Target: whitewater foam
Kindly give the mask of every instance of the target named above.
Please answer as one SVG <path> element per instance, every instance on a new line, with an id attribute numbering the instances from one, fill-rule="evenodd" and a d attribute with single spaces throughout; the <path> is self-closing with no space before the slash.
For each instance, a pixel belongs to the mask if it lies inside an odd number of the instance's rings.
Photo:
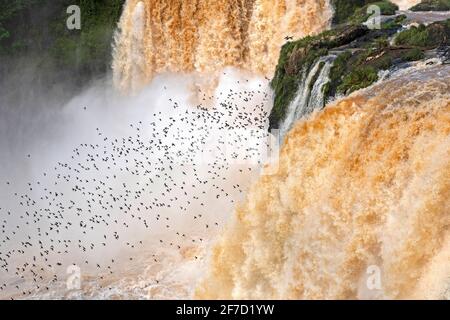
<path id="1" fill-rule="evenodd" d="M 286 42 L 285 37 L 290 36 L 296 39 L 307 35 L 317 33 L 329 27 L 332 15 L 332 8 L 327 0 L 253 0 L 231 1 L 201 0 L 184 1 L 180 0 L 168 2 L 164 0 L 127 0 L 119 25 L 119 31 L 115 38 L 114 58 L 113 67 L 116 86 L 127 92 L 138 89 L 150 81 L 155 75 L 166 72 L 191 72 L 212 73 L 219 72 L 225 67 L 238 67 L 260 75 L 271 76 L 277 63 L 281 46 Z"/>
<path id="2" fill-rule="evenodd" d="M 275 175 L 262 177 L 253 185 L 245 203 L 236 210 L 234 220 L 213 249 L 208 275 L 197 288 L 196 297 L 211 299 L 363 299 L 446 298 L 450 284 L 450 264 L 448 259 L 450 208 L 450 169 L 448 160 L 450 156 L 450 89 L 450 66 L 438 66 L 425 69 L 411 69 L 401 75 L 364 91 L 358 92 L 297 123 L 287 136 L 281 151 L 279 170 Z M 374 271 L 379 271 L 380 287 L 375 289 L 367 284 Z"/>

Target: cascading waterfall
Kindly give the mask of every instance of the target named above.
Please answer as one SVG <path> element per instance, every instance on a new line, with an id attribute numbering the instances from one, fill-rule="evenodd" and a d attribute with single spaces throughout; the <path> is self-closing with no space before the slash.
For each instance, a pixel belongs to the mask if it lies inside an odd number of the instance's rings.
<path id="1" fill-rule="evenodd" d="M 278 172 L 263 176 L 251 189 L 244 204 L 238 207 L 233 221 L 212 251 L 209 273 L 197 289 L 197 298 L 216 299 L 435 299 L 450 299 L 450 236 L 448 230 L 450 219 L 450 139 L 450 65 L 422 69 L 413 69 L 387 81 L 353 95 L 325 108 L 308 119 L 299 120 L 286 137 L 281 152 Z"/>
<path id="2" fill-rule="evenodd" d="M 238 0 L 228 1 L 206 0 L 141 0 L 127 0 L 115 40 L 113 67 L 115 86 L 125 91 L 134 91 L 146 84 L 158 74 L 166 72 L 193 72 L 216 73 L 228 66 L 238 67 L 262 75 L 271 76 L 275 68 L 281 47 L 285 42 L 287 36 L 298 38 L 320 32 L 330 26 L 332 15 L 332 7 L 328 0 Z"/>
<path id="3" fill-rule="evenodd" d="M 24 171 L 18 184 L 2 183 L 0 196 L 13 199 L 8 205 L 16 213 L 34 208 L 33 218 L 27 212 L 3 223 L 13 235 L 7 238 L 8 252 L 1 250 L 0 299 L 25 297 L 38 298 L 180 298 L 319 299 L 450 298 L 450 201 L 450 66 L 419 66 L 391 74 L 392 78 L 325 107 L 324 89 L 337 53 L 320 57 L 302 73 L 297 92 L 280 127 L 284 141 L 277 166 L 266 165 L 261 178 L 257 178 L 266 153 L 267 123 L 272 93 L 264 76 L 271 77 L 285 40 L 317 33 L 329 27 L 333 11 L 328 0 L 127 0 L 115 39 L 113 69 L 115 87 L 136 96 L 116 95 L 114 88 L 94 87 L 75 98 L 55 118 L 55 130 L 48 131 L 59 140 L 33 139 L 35 150 L 30 171 L 30 183 Z M 81 290 L 68 291 L 65 266 L 83 265 L 83 285 Z M 35 285 L 37 265 L 43 265 L 41 280 L 53 290 Z M 30 221 L 50 232 L 38 246 L 30 244 L 41 237 L 41 228 L 28 225 Z M 379 285 L 369 286 L 369 270 L 379 272 Z M 403 10 L 420 0 L 395 0 Z M 29 187 L 31 197 L 15 192 L 19 186 Z M 200 90 L 198 80 L 213 86 L 215 91 Z M 233 221 L 222 231 L 234 209 Z M 213 249 L 208 246 L 223 232 Z M 11 214 L 2 202 L 2 214 Z M 25 261 L 37 257 L 31 265 Z M 58 159 L 58 166 L 48 165 Z"/>
<path id="4" fill-rule="evenodd" d="M 116 87 L 126 92 L 135 92 L 151 81 L 158 74 L 168 72 L 189 72 L 216 73 L 228 66 L 238 67 L 254 73 L 271 77 L 275 68 L 281 47 L 285 42 L 287 36 L 296 39 L 323 31 L 330 26 L 333 13 L 332 3 L 328 0 L 235 0 L 231 1 L 199 0 L 184 1 L 180 0 L 127 0 L 124 9 L 115 38 L 113 67 L 114 81 Z M 403 10 L 419 2 L 418 0 L 394 0 Z"/>
<path id="5" fill-rule="evenodd" d="M 288 107 L 287 113 L 285 118 L 280 126 L 280 136 L 284 137 L 296 121 L 313 112 L 314 110 L 323 108 L 325 104 L 323 90 L 324 86 L 329 80 L 329 76 L 331 68 L 336 57 L 335 55 L 328 55 L 318 59 L 309 71 L 304 70 L 299 85 L 296 96 L 295 97 Z"/>
<path id="6" fill-rule="evenodd" d="M 281 126 L 281 133 L 285 138 L 278 170 L 275 174 L 264 175 L 252 188 L 245 203 L 237 208 L 234 220 L 212 251 L 210 267 L 204 280 L 198 285 L 195 298 L 318 298 L 439 298 L 448 296 L 449 253 L 448 218 L 449 209 L 448 144 L 449 106 L 448 102 L 449 68 L 442 71 L 440 80 L 434 80 L 435 71 L 407 73 L 347 98 L 319 112 L 312 112 L 324 107 L 323 87 L 328 81 L 335 54 L 318 59 L 301 77 L 297 93 Z M 161 73 L 194 72 L 210 76 L 229 66 L 271 77 L 286 36 L 297 38 L 318 32 L 329 26 L 332 13 L 330 1 L 288 0 L 284 1 L 256 0 L 225 1 L 203 0 L 186 1 L 128 0 L 116 39 L 113 69 L 116 86 L 124 91 L 137 90 Z M 381 272 L 381 287 L 373 290 L 367 288 L 367 269 L 375 265 Z M 419 1 L 395 1 L 404 9 Z M 139 21 L 145 21 L 142 29 Z"/>

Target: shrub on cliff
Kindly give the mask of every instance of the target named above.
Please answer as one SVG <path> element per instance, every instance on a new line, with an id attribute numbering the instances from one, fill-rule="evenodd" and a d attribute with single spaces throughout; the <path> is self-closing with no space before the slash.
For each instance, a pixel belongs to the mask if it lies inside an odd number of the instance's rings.
<path id="1" fill-rule="evenodd" d="M 370 18 L 372 14 L 368 14 L 368 11 L 369 7 L 374 5 L 379 7 L 380 9 L 380 14 L 388 16 L 395 15 L 396 11 L 400 8 L 395 4 L 389 1 L 385 0 L 383 1 L 378 1 L 367 4 L 361 8 L 355 10 L 355 12 L 352 16 L 348 18 L 348 22 L 353 23 L 361 23 L 365 22 Z"/>
<path id="2" fill-rule="evenodd" d="M 332 0 L 332 4 L 334 8 L 335 12 L 333 19 L 333 24 L 339 24 L 347 22 L 356 23 L 363 23 L 371 16 L 367 14 L 367 10 L 370 5 L 375 5 L 380 6 L 381 14 L 386 15 L 394 15 L 397 10 L 399 9 L 397 5 L 387 0 Z"/>
<path id="3" fill-rule="evenodd" d="M 415 61 L 423 59 L 425 56 L 425 55 L 422 50 L 421 50 L 417 48 L 413 48 L 406 52 L 403 57 L 404 61 Z"/>
<path id="4" fill-rule="evenodd" d="M 374 83 L 378 80 L 378 76 L 377 72 L 375 68 L 371 66 L 364 66 L 356 68 L 350 73 L 345 76 L 341 85 L 337 89 L 338 93 L 347 95 L 355 91 L 369 86 Z"/>
<path id="5" fill-rule="evenodd" d="M 367 4 L 372 3 L 378 0 L 332 0 L 332 4 L 334 8 L 335 13 L 333 19 L 333 23 L 338 24 L 346 22 L 348 18 L 354 14 L 357 9 L 362 7 Z"/>
<path id="6" fill-rule="evenodd" d="M 418 4 L 409 9 L 412 11 L 449 11 L 450 9 L 450 0 L 423 0 Z"/>
<path id="7" fill-rule="evenodd" d="M 350 25 L 346 26 L 341 26 L 335 29 L 326 31 L 316 36 L 311 36 L 303 38 L 297 41 L 287 43 L 282 47 L 278 64 L 271 85 L 275 93 L 274 105 L 269 119 L 270 127 L 277 127 L 278 123 L 284 118 L 286 108 L 295 96 L 303 72 L 308 72 L 313 64 L 318 58 L 327 54 L 329 49 L 341 46 L 349 43 L 368 32 L 367 28 L 363 26 Z"/>
<path id="8" fill-rule="evenodd" d="M 450 19 L 442 22 L 438 22 L 428 25 L 429 26 L 419 25 L 418 27 L 414 26 L 407 30 L 401 32 L 395 39 L 395 45 L 412 46 L 426 48 L 434 48 L 440 45 L 449 45 L 450 33 Z"/>

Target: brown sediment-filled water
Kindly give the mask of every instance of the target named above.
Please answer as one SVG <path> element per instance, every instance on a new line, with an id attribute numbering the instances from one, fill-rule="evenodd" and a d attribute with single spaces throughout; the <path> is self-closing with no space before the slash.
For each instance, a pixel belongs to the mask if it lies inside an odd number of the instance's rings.
<path id="1" fill-rule="evenodd" d="M 273 299 L 336 299 L 373 298 L 377 299 L 432 298 L 449 298 L 450 274 L 449 254 L 450 194 L 450 66 L 439 66 L 426 69 L 410 70 L 397 77 L 343 99 L 306 119 L 299 121 L 286 137 L 282 147 L 278 173 L 264 177 L 252 186 L 245 202 L 235 211 L 234 220 L 212 251 L 209 273 L 197 289 L 196 298 Z"/>
<path id="2" fill-rule="evenodd" d="M 167 72 L 217 72 L 228 66 L 241 68 L 262 75 L 271 76 L 276 66 L 281 46 L 286 42 L 286 36 L 295 39 L 322 31 L 331 25 L 332 9 L 330 3 L 325 0 L 289 0 L 285 1 L 259 0 L 226 1 L 206 0 L 181 1 L 151 0 L 141 1 L 137 0 L 127 0 L 119 26 L 120 31 L 116 36 L 113 67 L 116 86 L 126 91 L 137 90 L 147 83 L 157 74 Z"/>

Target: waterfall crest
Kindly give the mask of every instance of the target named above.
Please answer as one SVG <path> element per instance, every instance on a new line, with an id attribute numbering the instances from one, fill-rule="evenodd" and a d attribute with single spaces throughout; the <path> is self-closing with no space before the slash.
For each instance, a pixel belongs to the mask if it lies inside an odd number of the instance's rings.
<path id="1" fill-rule="evenodd" d="M 167 72 L 216 72 L 228 66 L 238 67 L 259 74 L 271 76 L 276 65 L 281 47 L 286 41 L 286 37 L 300 38 L 306 35 L 317 33 L 329 27 L 332 16 L 332 8 L 328 0 L 229 0 L 225 1 L 207 0 L 192 0 L 188 1 L 178 0 L 127 0 L 119 25 L 119 30 L 115 38 L 113 69 L 115 85 L 124 91 L 136 90 L 147 83 L 157 74 Z"/>

